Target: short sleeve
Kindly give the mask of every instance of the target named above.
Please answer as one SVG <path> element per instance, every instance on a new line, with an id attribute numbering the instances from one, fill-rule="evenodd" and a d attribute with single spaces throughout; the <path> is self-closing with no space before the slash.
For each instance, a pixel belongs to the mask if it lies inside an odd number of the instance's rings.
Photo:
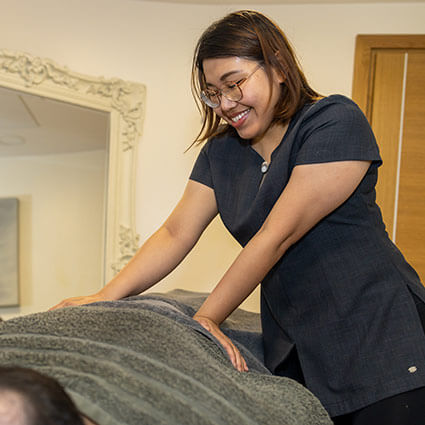
<path id="1" fill-rule="evenodd" d="M 212 188 L 213 188 L 213 183 L 212 179 L 211 168 L 208 153 L 209 141 L 203 147 L 200 152 L 195 162 L 194 166 L 190 175 L 189 179 L 196 181 Z"/>
<path id="2" fill-rule="evenodd" d="M 319 102 L 311 108 L 301 145 L 296 158 L 295 165 L 350 160 L 369 160 L 375 162 L 377 166 L 382 163 L 376 141 L 371 128 L 366 118 L 358 106 L 346 97 L 340 96 L 331 96 L 323 102 Z"/>

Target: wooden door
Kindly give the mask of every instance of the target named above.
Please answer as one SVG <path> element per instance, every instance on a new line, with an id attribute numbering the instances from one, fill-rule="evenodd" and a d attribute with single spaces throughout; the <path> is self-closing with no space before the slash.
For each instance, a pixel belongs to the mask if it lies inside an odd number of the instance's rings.
<path id="1" fill-rule="evenodd" d="M 353 89 L 352 96 L 365 113 L 375 133 L 384 163 L 380 170 L 377 188 L 377 201 L 381 208 L 388 233 L 410 263 L 416 270 L 425 285 L 425 35 L 375 35 L 369 36 L 363 35 L 357 37 Z"/>

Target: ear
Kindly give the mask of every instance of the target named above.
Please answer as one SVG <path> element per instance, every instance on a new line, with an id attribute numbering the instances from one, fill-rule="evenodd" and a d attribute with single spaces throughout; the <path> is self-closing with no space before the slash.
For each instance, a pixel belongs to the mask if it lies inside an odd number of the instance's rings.
<path id="1" fill-rule="evenodd" d="M 286 79 L 286 75 L 282 72 L 277 71 L 277 77 L 280 84 L 284 83 L 284 82 Z"/>
<path id="2" fill-rule="evenodd" d="M 280 84 L 282 84 L 286 79 L 286 74 L 281 70 L 282 68 L 286 69 L 285 68 L 284 62 L 281 55 L 279 51 L 276 51 L 275 54 L 277 61 L 281 67 L 280 68 L 280 69 L 277 67 L 273 67 L 273 68 L 275 75 L 275 76 Z"/>
<path id="3" fill-rule="evenodd" d="M 277 82 L 280 84 L 284 83 L 285 79 L 286 81 L 286 76 L 283 71 L 280 70 L 273 67 L 273 75 Z"/>

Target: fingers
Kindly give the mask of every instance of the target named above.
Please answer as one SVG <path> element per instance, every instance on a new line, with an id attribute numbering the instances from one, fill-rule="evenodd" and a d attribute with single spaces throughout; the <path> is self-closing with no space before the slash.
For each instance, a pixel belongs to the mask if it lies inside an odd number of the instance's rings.
<path id="1" fill-rule="evenodd" d="M 228 339 L 221 341 L 219 340 L 222 345 L 228 354 L 231 361 L 233 365 L 238 371 L 243 372 L 249 371 L 245 360 L 238 349 L 237 348 L 231 341 L 231 340 L 226 337 Z"/>
<path id="2" fill-rule="evenodd" d="M 222 332 L 216 323 L 211 320 L 207 318 L 201 317 L 194 317 L 200 324 L 216 338 L 223 347 L 228 355 L 230 360 L 232 364 L 238 371 L 243 372 L 249 371 L 245 360 L 238 349 L 228 337 Z"/>
<path id="3" fill-rule="evenodd" d="M 68 306 L 69 306 L 68 302 L 69 301 L 65 300 L 49 308 L 48 311 L 50 311 L 61 308 Z"/>
<path id="4" fill-rule="evenodd" d="M 61 308 L 72 306 L 79 305 L 78 300 L 78 298 L 69 298 L 71 299 L 66 299 L 57 304 L 49 309 L 49 311 Z"/>
<path id="5" fill-rule="evenodd" d="M 75 306 L 92 303 L 101 300 L 97 298 L 99 297 L 91 296 L 84 296 L 80 297 L 75 297 L 66 299 L 57 304 L 49 309 L 48 311 L 51 311 L 57 309 L 66 307 Z"/>

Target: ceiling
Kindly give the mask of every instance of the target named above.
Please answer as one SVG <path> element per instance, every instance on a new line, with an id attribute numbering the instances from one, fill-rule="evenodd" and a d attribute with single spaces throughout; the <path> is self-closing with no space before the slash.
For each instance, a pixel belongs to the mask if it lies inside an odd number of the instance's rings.
<path id="1" fill-rule="evenodd" d="M 109 118 L 108 113 L 42 97 L 0 87 L 0 157 L 56 154 L 105 149 L 108 138 Z"/>

